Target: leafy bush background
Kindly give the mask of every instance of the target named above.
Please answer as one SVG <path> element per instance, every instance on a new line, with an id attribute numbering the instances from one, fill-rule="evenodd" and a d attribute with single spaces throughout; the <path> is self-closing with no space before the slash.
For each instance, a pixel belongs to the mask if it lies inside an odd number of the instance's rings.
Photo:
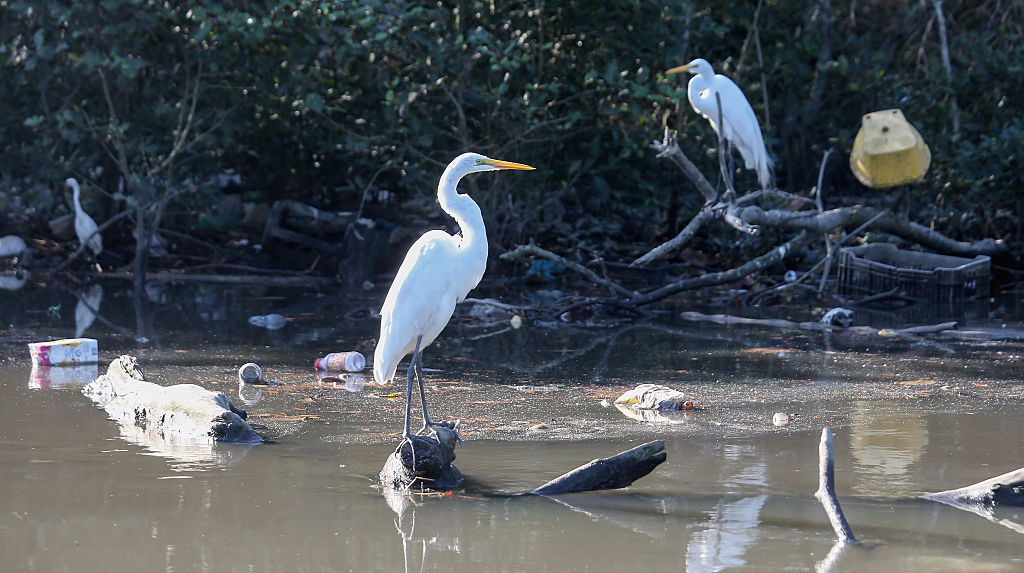
<path id="1" fill-rule="evenodd" d="M 685 81 L 661 71 L 700 56 L 740 83 L 763 123 L 780 188 L 803 193 L 815 184 L 822 153 L 831 146 L 841 151 L 826 174 L 826 200 L 881 201 L 886 192 L 866 190 L 853 180 L 845 160 L 864 112 L 901 107 L 932 147 L 933 163 L 926 181 L 913 187 L 916 219 L 956 238 L 1010 237 L 1019 252 L 1024 138 L 1024 4 L 995 1 L 944 1 L 954 78 L 946 81 L 933 2 L 769 1 L 684 2 L 536 0 L 531 2 L 367 0 L 157 3 L 138 0 L 0 2 L 0 91 L 0 213 L 43 231 L 46 219 L 69 209 L 63 179 L 74 174 L 112 193 L 124 176 L 133 190 L 127 204 L 170 199 L 168 226 L 188 233 L 218 200 L 212 177 L 231 167 L 267 200 L 290 197 L 335 210 L 357 210 L 393 218 L 430 211 L 437 178 L 449 159 L 467 149 L 539 166 L 530 176 L 480 177 L 467 182 L 484 207 L 493 243 L 499 250 L 530 240 L 583 252 L 638 251 L 676 230 L 701 206 L 696 192 L 646 147 L 667 126 L 681 131 L 681 146 L 716 181 L 715 134 L 685 103 Z M 739 187 L 753 185 L 752 174 L 739 173 Z"/>

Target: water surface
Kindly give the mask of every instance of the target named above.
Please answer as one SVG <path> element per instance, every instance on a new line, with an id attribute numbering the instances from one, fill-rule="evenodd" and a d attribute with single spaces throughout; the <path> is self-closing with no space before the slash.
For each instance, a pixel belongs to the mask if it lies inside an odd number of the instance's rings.
<path id="1" fill-rule="evenodd" d="M 322 315 L 342 317 L 364 301 L 319 300 L 302 311 L 267 293 L 199 294 L 147 318 L 149 335 L 137 340 L 135 319 L 114 291 L 103 304 L 109 314 L 85 333 L 100 340 L 101 370 L 121 352 L 134 355 L 148 379 L 163 384 L 193 382 L 227 394 L 271 442 L 259 445 L 165 444 L 107 419 L 72 379 L 33 377 L 27 347 L 19 340 L 0 345 L 0 546 L 10 571 L 749 571 L 813 571 L 828 555 L 835 537 L 813 494 L 817 487 L 817 447 L 822 426 L 836 431 L 837 490 L 855 535 L 864 542 L 838 558 L 838 571 L 1024 571 L 1024 515 L 1010 508 L 985 517 L 920 499 L 919 494 L 966 485 L 1024 466 L 1021 342 L 1011 340 L 976 342 L 945 338 L 921 343 L 685 323 L 637 324 L 601 329 L 477 329 L 469 323 L 452 325 L 427 354 L 428 395 L 435 418 L 462 418 L 464 443 L 455 462 L 468 478 L 467 490 L 451 496 L 387 496 L 376 488 L 376 474 L 397 443 L 404 403 L 392 396 L 400 387 L 378 387 L 359 375 L 324 381 L 313 375 L 312 360 L 326 351 L 361 348 L 370 356 L 375 324 L 361 314 L 324 322 Z M 653 439 L 666 439 L 668 461 L 628 489 L 548 498 L 500 495 L 527 491 L 568 470 Z M 11 314 L 5 336 L 72 336 L 74 297 L 36 293 Z M 601 403 L 640 383 L 663 383 L 690 394 L 698 408 L 683 415 L 641 421 Z M 240 396 L 233 373 L 247 361 L 257 361 L 276 384 Z M 272 332 L 247 326 L 247 315 L 276 310 L 292 318 L 284 329 Z M 61 318 L 38 312 L 54 300 L 63 301 Z M 795 414 L 787 427 L 772 425 L 774 412 Z M 222 298 L 204 307 L 202 296 Z"/>

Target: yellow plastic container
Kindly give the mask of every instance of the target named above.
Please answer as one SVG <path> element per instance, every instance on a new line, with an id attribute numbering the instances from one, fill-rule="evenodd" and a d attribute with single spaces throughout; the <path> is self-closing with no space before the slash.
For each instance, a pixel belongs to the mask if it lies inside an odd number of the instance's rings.
<path id="1" fill-rule="evenodd" d="M 906 119 L 900 109 L 891 109 L 865 114 L 862 119 L 862 125 L 855 138 L 850 160 L 850 168 L 859 181 L 866 186 L 873 188 L 885 188 L 921 180 L 930 165 L 930 151 L 920 134 Z"/>

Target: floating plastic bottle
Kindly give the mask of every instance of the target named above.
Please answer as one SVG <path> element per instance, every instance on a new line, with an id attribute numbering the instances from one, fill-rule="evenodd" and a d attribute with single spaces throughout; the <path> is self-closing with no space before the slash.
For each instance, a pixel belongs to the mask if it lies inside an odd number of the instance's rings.
<path id="1" fill-rule="evenodd" d="M 248 323 L 254 326 L 263 327 L 269 330 L 274 330 L 279 329 L 285 326 L 287 319 L 283 316 L 277 313 L 258 316 L 253 316 L 248 318 Z"/>
<path id="2" fill-rule="evenodd" d="M 320 370 L 325 370 L 338 372 L 342 371 L 353 372 L 358 372 L 364 369 L 366 363 L 365 358 L 361 353 L 354 351 L 345 352 L 331 353 L 315 361 L 315 367 Z"/>

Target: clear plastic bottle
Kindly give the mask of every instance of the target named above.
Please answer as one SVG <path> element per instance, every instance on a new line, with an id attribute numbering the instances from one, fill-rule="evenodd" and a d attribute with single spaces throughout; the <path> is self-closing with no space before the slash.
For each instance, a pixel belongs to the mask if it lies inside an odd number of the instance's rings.
<path id="1" fill-rule="evenodd" d="M 361 353 L 354 351 L 348 352 L 343 352 L 331 353 L 315 361 L 315 366 L 318 370 L 357 372 L 362 371 L 366 363 L 365 357 Z"/>

